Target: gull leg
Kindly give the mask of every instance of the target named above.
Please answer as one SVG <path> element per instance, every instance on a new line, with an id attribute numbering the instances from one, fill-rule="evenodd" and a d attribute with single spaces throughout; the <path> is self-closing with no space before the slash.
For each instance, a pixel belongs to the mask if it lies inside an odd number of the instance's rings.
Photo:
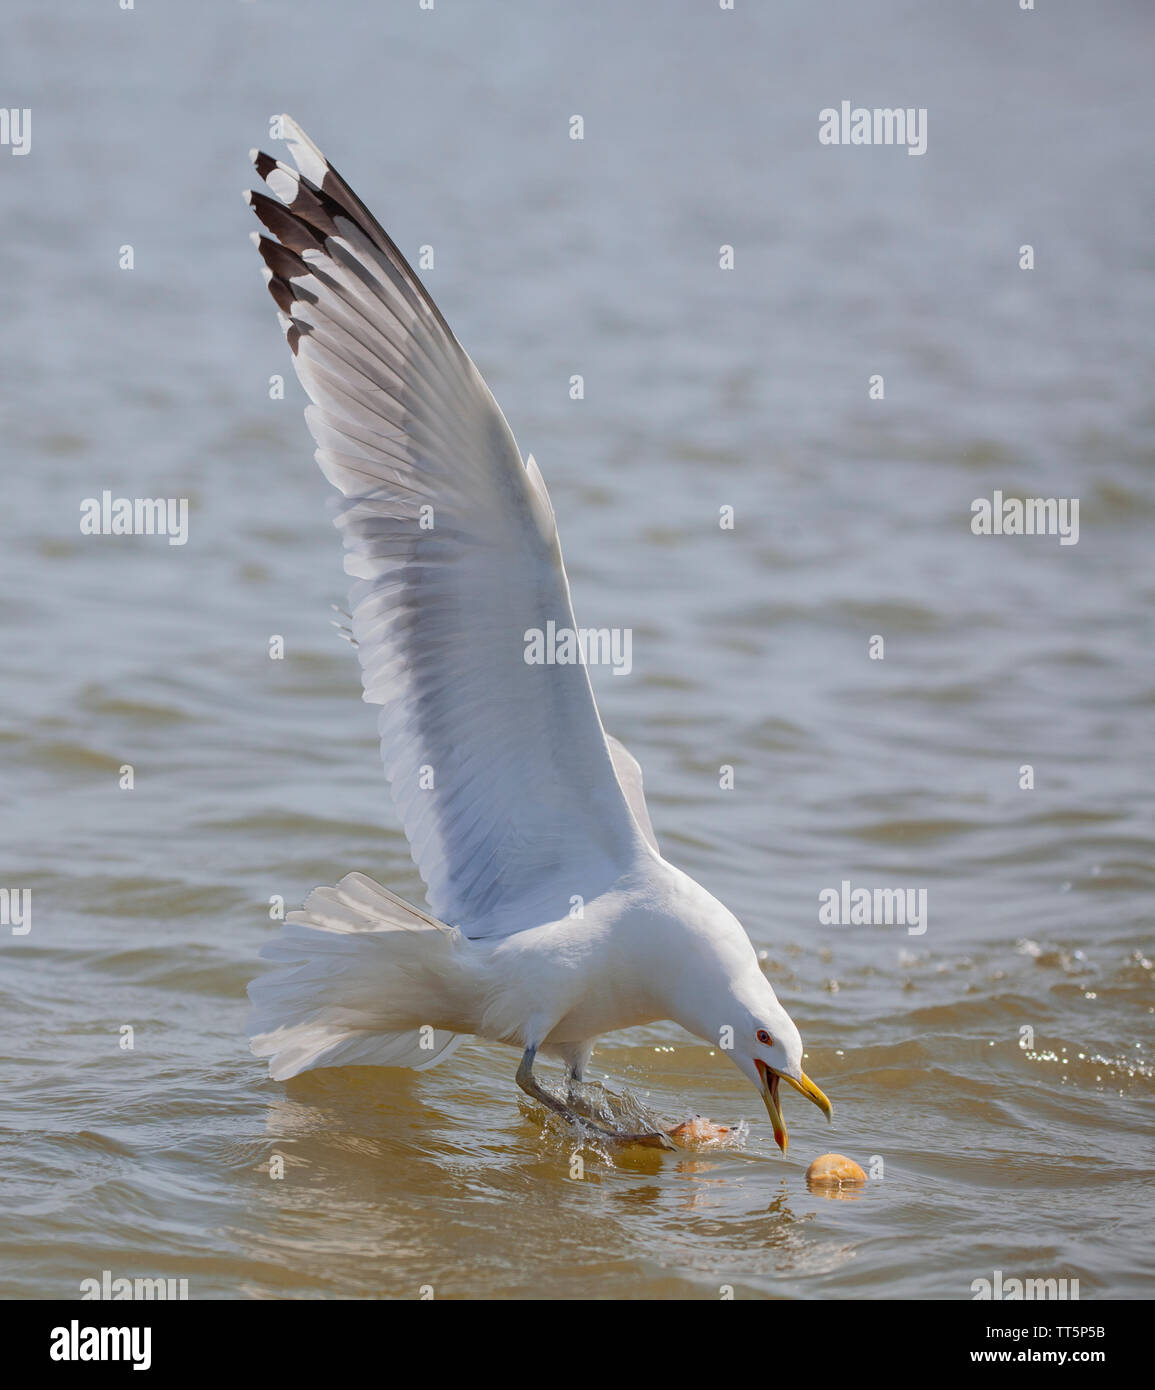
<path id="1" fill-rule="evenodd" d="M 617 1133 L 574 1111 L 543 1088 L 533 1075 L 533 1065 L 537 1051 L 537 1047 L 528 1047 L 523 1055 L 516 1074 L 517 1083 L 524 1093 L 544 1106 L 571 1122 L 591 1128 L 608 1140 L 616 1142 L 629 1142 L 670 1149 L 675 1147 L 664 1134 L 657 1131 L 631 1134 Z"/>
<path id="2" fill-rule="evenodd" d="M 562 1053 L 567 1069 L 567 1079 L 571 1087 L 582 1084 L 584 1080 L 584 1071 L 593 1049 L 593 1043 L 585 1043 L 564 1048 Z"/>

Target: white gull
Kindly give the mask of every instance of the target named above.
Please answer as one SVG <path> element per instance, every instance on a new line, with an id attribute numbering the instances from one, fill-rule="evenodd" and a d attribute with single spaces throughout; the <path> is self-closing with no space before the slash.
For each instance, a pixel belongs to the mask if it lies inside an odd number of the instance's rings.
<path id="1" fill-rule="evenodd" d="M 512 432 L 484 381 L 401 253 L 353 191 L 290 117 L 280 125 L 297 169 L 254 151 L 255 167 L 275 196 L 245 194 L 270 236 L 254 236 L 299 378 L 312 403 L 305 412 L 322 472 L 340 493 L 335 513 L 353 583 L 349 602 L 365 700 L 378 706 L 383 765 L 431 910 L 414 907 L 359 872 L 313 891 L 263 954 L 283 967 L 253 982 L 252 1047 L 279 1080 L 319 1066 L 372 1065 L 423 1069 L 442 1061 L 469 1035 L 513 1045 L 523 1052 L 516 1079 L 526 1094 L 572 1119 L 574 1107 L 540 1085 L 532 1070 L 538 1053 L 559 1057 L 577 1083 L 601 1034 L 668 1019 L 725 1051 L 763 1096 L 780 1148 L 787 1147 L 777 1088 L 783 1078 L 831 1115 L 830 1102 L 802 1071 L 803 1041 L 763 973 L 744 928 L 724 906 L 661 855 L 645 804 L 640 765 L 602 726 L 585 665 L 527 662 L 527 633 L 576 629 L 552 506 L 533 456 L 523 462 Z M 657 1133 L 622 1135 L 608 1137 L 663 1142 Z"/>

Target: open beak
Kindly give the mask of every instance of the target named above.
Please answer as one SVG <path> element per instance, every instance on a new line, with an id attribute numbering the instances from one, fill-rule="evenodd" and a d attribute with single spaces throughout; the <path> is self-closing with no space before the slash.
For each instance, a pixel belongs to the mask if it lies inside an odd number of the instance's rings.
<path id="1" fill-rule="evenodd" d="M 784 1079 L 797 1090 L 818 1105 L 829 1121 L 832 1115 L 832 1106 L 825 1094 L 803 1073 L 799 1081 L 775 1071 L 760 1060 L 755 1058 L 755 1064 L 762 1082 L 762 1094 L 773 1128 L 775 1140 L 781 1151 L 785 1153 L 788 1147 L 788 1134 L 783 1121 L 778 1099 L 780 1079 Z"/>

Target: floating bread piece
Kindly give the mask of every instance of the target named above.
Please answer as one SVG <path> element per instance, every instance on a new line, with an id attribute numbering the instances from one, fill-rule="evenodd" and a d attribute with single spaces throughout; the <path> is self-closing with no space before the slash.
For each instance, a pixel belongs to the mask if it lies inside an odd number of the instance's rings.
<path id="1" fill-rule="evenodd" d="M 865 1184 L 867 1180 L 866 1173 L 856 1162 L 846 1156 L 835 1153 L 827 1153 L 820 1156 L 813 1161 L 807 1170 L 806 1175 L 807 1182 L 812 1184 L 836 1186 Z"/>
<path id="2" fill-rule="evenodd" d="M 681 1143 L 699 1143 L 717 1140 L 730 1133 L 730 1129 L 698 1116 L 696 1116 L 667 1131 L 671 1138 Z"/>

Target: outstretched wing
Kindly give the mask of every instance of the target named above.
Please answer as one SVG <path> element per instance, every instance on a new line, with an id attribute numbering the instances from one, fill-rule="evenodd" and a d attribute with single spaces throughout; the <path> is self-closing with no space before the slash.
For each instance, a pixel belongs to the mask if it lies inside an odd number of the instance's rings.
<path id="1" fill-rule="evenodd" d="M 379 721 L 384 768 L 433 912 L 473 936 L 503 934 L 566 915 L 575 894 L 588 901 L 611 884 L 637 852 L 640 830 L 622 791 L 583 664 L 530 664 L 528 634 L 575 627 L 551 504 L 534 462 L 523 465 L 514 437 L 483 380 L 403 256 L 363 204 L 295 123 L 283 117 L 283 130 L 297 170 L 255 151 L 255 166 L 276 197 L 246 195 L 271 237 L 255 236 L 299 378 L 313 403 L 305 410 L 323 473 L 342 495 L 334 517 L 345 543 L 352 618 L 366 701 L 382 705 Z"/>

